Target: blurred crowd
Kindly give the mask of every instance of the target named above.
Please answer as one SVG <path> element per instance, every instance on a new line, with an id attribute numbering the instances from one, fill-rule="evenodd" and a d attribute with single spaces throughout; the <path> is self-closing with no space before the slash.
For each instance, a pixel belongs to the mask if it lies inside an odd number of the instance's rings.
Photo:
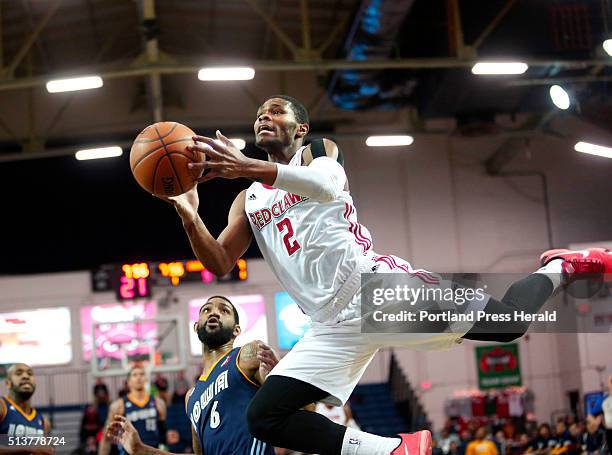
<path id="1" fill-rule="evenodd" d="M 434 446 L 432 455 L 516 455 L 526 453 L 545 455 L 570 455 L 593 454 L 603 455 L 609 453 L 606 441 L 606 433 L 603 423 L 603 418 L 600 413 L 598 416 L 589 416 L 584 420 L 569 416 L 559 418 L 552 427 L 549 423 L 538 423 L 533 420 L 524 421 L 516 419 L 483 425 L 476 420 L 464 421 L 460 418 L 449 419 L 444 427 L 434 438 Z"/>

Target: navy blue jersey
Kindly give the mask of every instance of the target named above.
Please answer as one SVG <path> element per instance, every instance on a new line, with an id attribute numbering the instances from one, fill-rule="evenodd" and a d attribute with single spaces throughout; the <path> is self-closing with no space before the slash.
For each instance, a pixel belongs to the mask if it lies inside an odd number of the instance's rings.
<path id="1" fill-rule="evenodd" d="M 6 415 L 0 422 L 0 434 L 6 434 L 10 436 L 40 436 L 44 435 L 44 423 L 43 416 L 37 413 L 35 409 L 31 408 L 30 414 L 26 415 L 21 408 L 8 397 L 1 397 L 2 402 L 0 405 L 0 409 L 6 409 Z"/>
<path id="2" fill-rule="evenodd" d="M 133 425 L 138 432 L 141 440 L 146 444 L 153 447 L 158 447 L 160 438 L 158 428 L 158 410 L 157 410 L 154 397 L 148 396 L 142 403 L 136 400 L 129 394 L 123 398 L 124 406 L 124 415 Z M 126 453 L 120 445 L 120 454 Z"/>
<path id="3" fill-rule="evenodd" d="M 193 391 L 189 397 L 187 405 L 187 413 L 193 427 L 197 433 L 200 445 L 205 455 L 274 455 L 274 449 L 267 444 L 254 438 L 249 432 L 246 419 L 246 410 L 252 398 L 259 387 L 245 375 L 238 365 L 238 360 L 240 348 L 235 348 L 218 360 L 211 370 L 207 375 L 202 375 L 196 383 Z"/>

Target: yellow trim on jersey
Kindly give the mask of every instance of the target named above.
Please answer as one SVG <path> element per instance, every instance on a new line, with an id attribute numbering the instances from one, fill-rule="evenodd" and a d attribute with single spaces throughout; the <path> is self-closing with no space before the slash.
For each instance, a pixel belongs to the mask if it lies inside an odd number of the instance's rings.
<path id="1" fill-rule="evenodd" d="M 15 403 L 7 396 L 3 397 L 25 418 L 29 421 L 31 421 L 35 418 L 36 414 L 36 410 L 37 409 L 33 408 L 32 409 L 29 416 L 25 414 L 25 413 L 20 406 Z"/>
<path id="2" fill-rule="evenodd" d="M 134 398 L 132 398 L 132 394 L 128 393 L 127 397 L 132 403 L 141 408 L 142 408 L 148 403 L 150 399 L 150 395 L 149 394 L 145 395 L 146 398 L 142 401 L 140 401 Z"/>
<path id="3" fill-rule="evenodd" d="M 244 347 L 245 346 L 241 347 L 236 358 L 236 365 L 241 374 L 243 375 L 246 380 L 256 387 L 259 387 L 259 384 L 256 383 L 246 375 L 239 365 L 239 360 L 241 352 Z"/>
<path id="4" fill-rule="evenodd" d="M 231 349 L 231 350 L 217 360 L 212 366 L 206 374 L 201 374 L 199 378 L 200 381 L 206 381 L 212 372 L 219 362 L 229 355 L 233 349 Z"/>

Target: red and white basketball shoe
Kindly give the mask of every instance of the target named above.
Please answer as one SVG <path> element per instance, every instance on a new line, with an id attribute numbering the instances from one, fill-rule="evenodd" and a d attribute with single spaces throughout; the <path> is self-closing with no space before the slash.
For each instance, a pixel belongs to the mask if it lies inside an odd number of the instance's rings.
<path id="1" fill-rule="evenodd" d="M 431 455 L 432 451 L 432 437 L 430 431 L 425 430 L 412 433 L 398 434 L 401 438 L 401 442 L 398 447 L 391 452 L 391 455 Z"/>
<path id="2" fill-rule="evenodd" d="M 540 257 L 541 264 L 544 265 L 555 259 L 561 259 L 564 261 L 562 265 L 562 270 L 566 284 L 582 278 L 593 279 L 593 275 L 602 275 L 603 281 L 612 281 L 612 252 L 604 248 L 590 248 L 583 250 L 554 249 L 544 252 Z"/>

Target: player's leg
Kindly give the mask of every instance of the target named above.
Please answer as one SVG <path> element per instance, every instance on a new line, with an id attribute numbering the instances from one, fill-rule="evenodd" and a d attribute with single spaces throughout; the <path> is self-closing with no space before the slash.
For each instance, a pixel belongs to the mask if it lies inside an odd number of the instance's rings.
<path id="1" fill-rule="evenodd" d="M 541 257 L 542 266 L 538 271 L 511 285 L 501 301 L 490 298 L 484 310 L 496 314 L 504 314 L 513 315 L 515 311 L 523 311 L 534 314 L 538 312 L 559 286 L 582 278 L 592 278 L 594 274 L 608 274 L 612 272 L 612 253 L 599 247 L 581 251 L 554 250 L 544 253 Z M 529 327 L 529 322 L 517 321 L 513 316 L 509 322 L 503 322 L 504 333 L 500 333 L 500 323 L 492 321 L 479 321 L 463 338 L 472 340 L 509 342 L 523 335 Z"/>
<path id="2" fill-rule="evenodd" d="M 330 455 L 348 454 L 353 455 L 390 455 L 400 443 L 400 438 L 386 438 L 341 426 L 318 414 L 300 410 L 304 405 L 323 400 L 339 405 L 345 403 L 376 351 L 359 332 L 359 324 L 313 327 L 280 362 L 252 400 L 247 412 L 247 419 L 251 433 L 257 438 L 273 445 L 303 452 Z M 415 446 L 420 445 L 420 435 L 405 437 Z M 417 449 L 415 455 L 421 454 Z"/>

